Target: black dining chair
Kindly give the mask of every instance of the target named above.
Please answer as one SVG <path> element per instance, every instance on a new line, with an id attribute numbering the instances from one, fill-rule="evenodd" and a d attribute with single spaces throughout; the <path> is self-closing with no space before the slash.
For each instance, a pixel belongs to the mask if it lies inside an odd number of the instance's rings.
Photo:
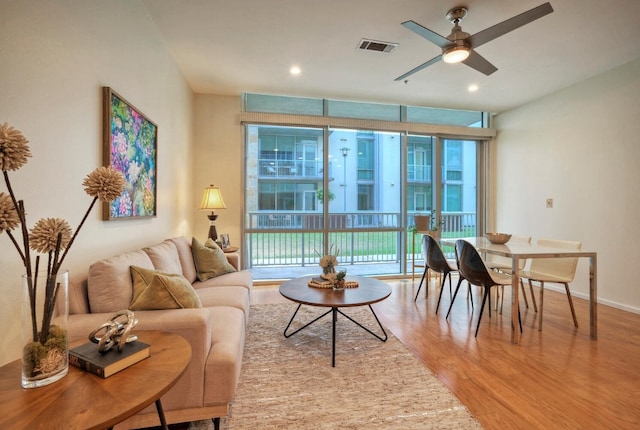
<path id="1" fill-rule="evenodd" d="M 440 291 L 436 309 L 436 315 L 438 312 L 440 303 L 445 283 L 447 278 L 449 279 L 449 289 L 451 294 L 452 290 L 451 275 L 453 273 L 458 273 L 458 269 L 449 263 L 436 239 L 429 235 L 425 234 L 422 241 L 422 252 L 425 264 L 425 269 L 420 282 L 419 287 L 414 302 L 417 300 L 422 285 L 429 270 L 442 274 L 442 279 Z M 462 281 L 462 276 L 460 276 L 456 290 Z"/>
<path id="2" fill-rule="evenodd" d="M 477 337 L 478 332 L 484 309 L 492 287 L 511 285 L 511 276 L 494 271 L 488 269 L 485 263 L 475 248 L 468 242 L 464 240 L 457 240 L 455 246 L 456 255 L 458 266 L 458 270 L 463 278 L 470 284 L 483 287 L 484 291 L 481 308 L 476 328 L 475 335 Z M 454 301 L 459 289 L 459 283 L 453 296 L 446 318 L 448 318 Z M 520 330 L 522 331 L 522 326 L 519 313 Z"/>

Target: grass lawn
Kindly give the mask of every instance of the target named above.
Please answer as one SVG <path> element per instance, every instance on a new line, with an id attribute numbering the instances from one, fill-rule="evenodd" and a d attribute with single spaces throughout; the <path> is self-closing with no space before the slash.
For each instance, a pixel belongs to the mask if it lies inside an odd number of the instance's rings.
<path id="1" fill-rule="evenodd" d="M 323 232 L 292 232 L 264 233 L 248 233 L 247 238 L 252 260 L 256 261 L 268 256 L 272 259 L 302 259 L 313 261 L 323 255 Z M 368 257 L 366 261 L 384 261 L 395 260 L 399 258 L 400 237 L 401 231 L 374 231 L 332 232 L 328 234 L 328 243 L 344 258 Z M 466 227 L 463 231 L 453 232 L 443 232 L 443 237 L 468 237 L 475 236 L 476 227 Z M 414 251 L 410 234 L 407 233 L 407 254 L 411 255 Z M 416 236 L 415 247 L 415 252 L 420 253 L 420 239 Z"/>

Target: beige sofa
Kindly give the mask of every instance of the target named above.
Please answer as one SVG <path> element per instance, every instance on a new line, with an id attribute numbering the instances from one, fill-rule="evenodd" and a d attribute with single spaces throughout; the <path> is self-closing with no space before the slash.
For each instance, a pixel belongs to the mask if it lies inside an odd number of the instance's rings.
<path id="1" fill-rule="evenodd" d="M 219 426 L 219 418 L 227 415 L 229 403 L 233 399 L 241 368 L 246 326 L 248 322 L 252 281 L 250 272 L 243 270 L 218 276 L 203 282 L 199 281 L 191 250 L 191 240 L 183 237 L 169 239 L 146 248 L 117 255 L 97 262 L 91 265 L 88 276 L 72 279 L 69 290 L 69 341 L 85 339 L 90 332 L 108 320 L 113 313 L 128 307 L 132 300 L 133 290 L 130 266 L 181 274 L 194 286 L 203 308 L 150 310 L 134 311 L 139 322 L 134 330 L 162 330 L 179 334 L 189 342 L 192 349 L 192 359 L 185 373 L 175 386 L 161 398 L 168 423 L 186 422 L 196 420 L 213 419 L 215 426 Z M 152 405 L 115 428 L 140 428 L 159 425 L 156 407 Z M 238 256 L 234 254 L 224 254 L 232 265 L 238 270 Z"/>

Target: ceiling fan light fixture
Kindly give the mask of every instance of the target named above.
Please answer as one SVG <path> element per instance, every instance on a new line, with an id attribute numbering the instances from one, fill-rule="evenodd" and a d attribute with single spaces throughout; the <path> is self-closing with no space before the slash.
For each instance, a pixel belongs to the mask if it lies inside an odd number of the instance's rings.
<path id="1" fill-rule="evenodd" d="M 455 46 L 445 51 L 442 57 L 444 62 L 452 64 L 455 63 L 459 63 L 465 60 L 469 57 L 470 53 L 470 49 L 465 46 Z"/>

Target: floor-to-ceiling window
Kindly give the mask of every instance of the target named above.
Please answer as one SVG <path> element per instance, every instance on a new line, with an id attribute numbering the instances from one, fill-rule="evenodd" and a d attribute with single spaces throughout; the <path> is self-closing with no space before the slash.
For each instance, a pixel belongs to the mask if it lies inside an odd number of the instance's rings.
<path id="1" fill-rule="evenodd" d="M 436 134 L 411 133 L 411 129 L 427 129 L 431 127 L 401 124 L 410 117 L 420 121 L 441 120 L 451 112 L 439 112 L 434 116 L 429 109 L 406 107 L 406 111 L 392 105 L 377 105 L 304 99 L 289 103 L 289 98 L 255 97 L 246 99 L 246 107 L 261 112 L 278 112 L 276 116 L 244 114 L 246 155 L 245 174 L 245 218 L 243 239 L 244 265 L 253 270 L 256 279 L 288 278 L 320 271 L 317 260 L 330 248 L 339 250 L 340 266 L 353 274 L 376 275 L 395 275 L 407 273 L 409 259 L 415 255 L 408 230 L 416 214 L 431 214 L 442 234 L 451 237 L 476 234 L 478 217 L 478 148 L 482 139 L 452 139 Z M 462 136 L 491 135 L 485 131 L 470 132 L 461 127 L 479 127 L 478 113 L 464 112 L 452 129 Z M 283 125 L 287 124 L 325 123 L 315 127 Z M 379 120 L 383 126 L 398 129 L 390 131 L 375 127 Z M 354 128 L 340 124 L 359 123 L 366 127 Z M 359 121 L 339 118 L 371 118 Z M 301 110 L 301 117 L 294 116 Z"/>
<path id="2" fill-rule="evenodd" d="M 476 178 L 477 174 L 476 141 L 446 140 L 431 136 L 407 135 L 404 154 L 403 133 L 329 128 L 325 129 L 260 125 L 248 125 L 247 130 L 246 204 L 247 210 L 246 245 L 251 268 L 259 272 L 261 277 L 284 277 L 288 273 L 310 273 L 317 264 L 317 260 L 329 247 L 340 252 L 340 265 L 353 273 L 373 275 L 403 273 L 403 258 L 414 253 L 419 254 L 419 247 L 408 244 L 408 253 L 403 253 L 403 235 L 405 227 L 413 224 L 413 217 L 418 214 L 430 214 L 443 235 L 448 237 L 476 235 Z M 403 184 L 402 170 L 406 171 L 406 184 Z M 402 203 L 406 189 L 406 210 Z M 442 171 L 440 179 L 435 175 Z"/>

